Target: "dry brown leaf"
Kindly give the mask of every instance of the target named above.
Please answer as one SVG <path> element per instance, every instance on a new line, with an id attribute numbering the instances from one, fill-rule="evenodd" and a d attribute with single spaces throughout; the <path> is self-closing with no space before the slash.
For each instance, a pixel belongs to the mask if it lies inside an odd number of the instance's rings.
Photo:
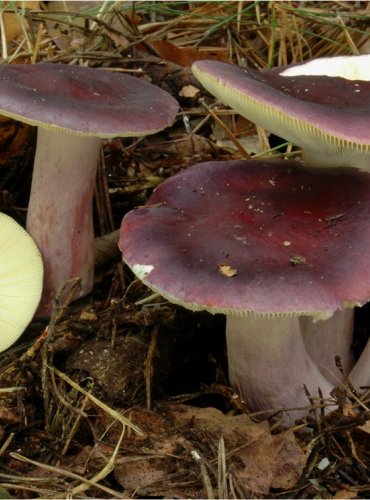
<path id="1" fill-rule="evenodd" d="M 264 421 L 260 428 L 254 427 L 255 437 L 254 442 L 241 450 L 237 455 L 245 465 L 244 469 L 235 470 L 235 474 L 246 492 L 259 496 L 268 494 L 271 488 L 293 488 L 300 478 L 306 463 L 306 458 L 304 453 L 297 443 L 295 439 L 294 433 L 290 431 L 274 436 L 266 432 L 266 426 Z"/>
<path id="2" fill-rule="evenodd" d="M 363 425 L 359 426 L 357 429 L 363 432 L 368 436 L 370 435 L 370 421 L 368 421 Z"/>
<path id="3" fill-rule="evenodd" d="M 157 412 L 148 411 L 137 409 L 131 411 L 130 416 L 145 433 L 145 438 L 133 436 L 129 448 L 133 454 L 125 455 L 122 459 L 118 459 L 114 472 L 116 480 L 126 488 L 132 489 L 136 488 L 139 495 L 148 496 L 182 497 L 194 498 L 194 480 L 199 474 L 199 464 L 193 459 L 191 454 L 193 450 L 202 454 L 208 447 L 207 443 L 213 443 L 216 448 L 221 435 L 223 436 L 227 452 L 240 447 L 246 442 L 254 440 L 256 434 L 255 427 L 269 434 L 269 424 L 255 424 L 247 414 L 233 415 L 226 415 L 214 407 L 199 408 L 181 404 L 167 403 L 161 403 L 157 408 Z M 205 492 L 196 487 L 196 498 L 203 497 Z M 145 455 L 140 446 L 144 439 L 145 445 Z M 178 480 L 173 483 L 172 476 L 173 472 Z M 212 451 L 210 457 L 204 457 L 210 459 L 214 457 Z M 188 483 L 190 490 L 186 489 Z"/>
<path id="4" fill-rule="evenodd" d="M 134 490 L 148 487 L 154 483 L 164 479 L 168 473 L 164 468 L 160 469 L 160 460 L 156 459 L 142 459 L 130 461 L 120 464 L 115 467 L 114 475 L 119 484 L 123 486 L 125 489 Z"/>
<path id="5" fill-rule="evenodd" d="M 236 415 L 225 415 L 219 410 L 212 407 L 200 408 L 184 405 L 173 405 L 171 409 L 171 416 L 177 426 L 182 427 L 191 424 L 195 428 L 212 436 L 217 442 L 221 435 L 224 439 L 226 448 L 230 450 L 237 448 L 243 443 L 254 440 L 255 432 L 261 428 L 261 424 L 257 424 L 252 421 L 249 416 L 245 414 Z M 263 431 L 270 432 L 267 423 Z"/>
<path id="6" fill-rule="evenodd" d="M 186 66 L 190 67 L 192 63 L 198 60 L 213 60 L 228 61 L 226 49 L 216 55 L 211 53 L 187 47 L 179 47 L 165 40 L 151 40 L 150 43 L 161 57 L 166 60 L 177 64 L 181 66 Z"/>
<path id="7" fill-rule="evenodd" d="M 333 498 L 336 499 L 342 499 L 340 500 L 351 499 L 356 498 L 358 493 L 357 491 L 340 489 L 336 492 Z"/>
<path id="8" fill-rule="evenodd" d="M 7 397 L 1 397 L 0 402 L 0 440 L 3 436 L 3 427 L 10 426 L 15 426 L 20 425 L 23 421 L 23 417 L 21 411 L 16 402 L 15 398 Z"/>
<path id="9" fill-rule="evenodd" d="M 21 13 L 17 14 L 9 12 L 4 12 L 4 28 L 6 39 L 8 43 L 16 39 L 23 31 L 22 23 L 24 27 L 28 27 L 28 23 L 24 17 L 22 17 Z M 40 8 L 39 1 L 33 1 L 31 0 L 26 2 L 20 1 L 15 2 L 15 6 L 19 8 L 28 9 L 32 10 L 33 9 L 37 10 Z M 2 2 L 1 6 L 3 9 L 7 7 L 12 2 Z"/>
<path id="10" fill-rule="evenodd" d="M 246 493 L 255 495 L 259 497 L 268 493 L 274 478 L 275 466 L 277 459 L 277 451 L 273 444 L 273 439 L 271 435 L 268 431 L 268 423 L 262 422 L 251 429 L 246 446 L 239 451 L 236 456 L 240 458 L 245 467 L 233 470 L 233 473 L 236 477 Z M 252 444 L 247 445 L 248 441 Z"/>
<path id="11" fill-rule="evenodd" d="M 274 446 L 277 451 L 277 459 L 275 465 L 275 471 L 273 480 L 271 484 L 273 488 L 291 489 L 297 484 L 302 474 L 304 466 L 306 465 L 306 457 L 302 449 L 297 443 L 294 433 L 290 430 L 274 436 L 273 441 Z"/>
<path id="12" fill-rule="evenodd" d="M 117 481 L 126 488 L 133 489 L 137 487 L 142 495 L 156 495 L 171 491 L 171 474 L 174 470 L 181 477 L 197 477 L 199 473 L 199 464 L 191 458 L 192 451 L 199 452 L 205 459 L 212 460 L 221 435 L 225 444 L 226 467 L 229 474 L 233 475 L 246 494 L 259 497 L 268 494 L 271 488 L 293 488 L 300 478 L 306 461 L 305 455 L 297 443 L 293 432 L 287 431 L 279 435 L 271 435 L 268 421 L 256 423 L 246 414 L 225 414 L 213 407 L 200 408 L 187 405 L 161 402 L 155 412 L 139 409 L 131 410 L 130 416 L 145 433 L 145 437 L 131 436 L 126 439 L 126 448 L 131 451 L 118 459 L 114 473 Z M 181 498 L 189 494 L 183 490 L 176 490 Z M 105 438 L 111 437 L 112 428 Z M 207 455 L 206 449 L 214 451 Z M 145 442 L 145 454 L 142 446 Z M 106 426 L 106 422 L 99 432 Z M 200 495 L 205 492 L 199 491 Z"/>

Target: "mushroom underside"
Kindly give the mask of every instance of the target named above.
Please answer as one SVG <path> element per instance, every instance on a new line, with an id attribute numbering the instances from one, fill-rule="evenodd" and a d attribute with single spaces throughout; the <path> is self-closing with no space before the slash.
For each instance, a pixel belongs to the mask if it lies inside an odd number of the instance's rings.
<path id="1" fill-rule="evenodd" d="M 0 296 L 0 353 L 16 342 L 31 320 L 38 306 L 42 292 L 43 270 L 43 263 L 39 250 L 30 235 L 15 221 L 7 215 L 0 213 L 0 251 L 1 255 L 0 268 L 1 283 Z"/>
<path id="2" fill-rule="evenodd" d="M 193 74 L 208 91 L 249 120 L 290 141 L 302 148 L 304 161 L 316 167 L 351 167 L 370 172 L 370 145 L 369 124 L 370 98 L 369 55 L 356 56 L 321 58 L 305 64 L 298 64 L 261 71 L 257 71 L 218 61 L 198 61 L 193 64 Z"/>

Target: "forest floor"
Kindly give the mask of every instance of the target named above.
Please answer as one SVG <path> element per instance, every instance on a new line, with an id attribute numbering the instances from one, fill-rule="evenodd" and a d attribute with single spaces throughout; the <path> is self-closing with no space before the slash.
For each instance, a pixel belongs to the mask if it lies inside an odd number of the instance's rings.
<path id="1" fill-rule="evenodd" d="M 205 92 L 192 75 L 190 65 L 197 59 L 216 59 L 262 69 L 319 57 L 369 52 L 370 8 L 369 2 L 236 2 L 25 2 L 1 2 L 2 63 L 31 63 L 44 62 L 77 64 L 124 72 L 153 82 L 178 99 L 181 109 L 173 126 L 151 137 L 106 141 L 96 183 L 94 210 L 98 252 L 94 290 L 87 298 L 62 303 L 56 295 L 50 320 L 34 319 L 18 343 L 0 356 L 0 498 L 370 498 L 370 415 L 365 394 L 345 396 L 338 410 L 325 417 L 322 405 L 308 406 L 308 417 L 290 429 L 284 428 L 279 417 L 272 423 L 251 414 L 247 405 L 228 385 L 223 317 L 188 311 L 151 294 L 123 264 L 116 243 L 121 220 L 129 210 L 144 204 L 157 184 L 188 166 L 202 161 L 245 158 L 249 154 L 261 156 L 299 158 L 301 152 L 287 143 L 276 145 L 266 132 L 243 119 Z M 0 209 L 25 225 L 36 135 L 33 128 L 5 119 L 0 120 Z M 369 332 L 365 314 L 356 319 L 357 342 L 364 342 Z"/>

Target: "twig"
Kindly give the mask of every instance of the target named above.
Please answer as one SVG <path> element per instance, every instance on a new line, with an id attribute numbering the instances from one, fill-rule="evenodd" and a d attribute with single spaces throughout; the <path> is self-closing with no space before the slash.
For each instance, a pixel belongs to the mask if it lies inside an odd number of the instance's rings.
<path id="1" fill-rule="evenodd" d="M 139 427 L 134 424 L 128 419 L 115 410 L 111 408 L 107 405 L 85 390 L 74 381 L 65 374 L 54 367 L 49 366 L 48 369 L 53 370 L 61 379 L 65 381 L 79 392 L 89 398 L 94 404 L 107 413 L 114 419 L 120 422 L 123 427 L 127 427 L 134 431 L 137 435 L 143 436 L 144 434 Z"/>
<path id="2" fill-rule="evenodd" d="M 63 314 L 65 310 L 73 299 L 80 284 L 80 278 L 73 278 L 68 280 L 60 286 L 53 301 L 51 318 L 48 327 L 46 327 L 46 334 L 41 349 L 42 366 L 41 371 L 41 384 L 42 388 L 45 418 L 45 426 L 48 430 L 50 425 L 49 410 L 49 390 L 47 382 L 48 378 L 47 379 L 48 372 L 47 368 L 49 361 L 49 352 L 48 347 L 55 333 L 55 328 L 56 324 Z M 67 298 L 66 296 L 61 306 L 60 304 L 62 299 L 64 298 L 68 290 Z"/>
<path id="3" fill-rule="evenodd" d="M 157 344 L 158 332 L 157 328 L 154 328 L 151 335 L 151 339 L 148 350 L 145 363 L 145 373 L 146 395 L 146 406 L 149 411 L 151 408 L 151 387 L 153 372 L 153 360 Z"/>
<path id="4" fill-rule="evenodd" d="M 201 104 L 208 112 L 212 117 L 221 127 L 225 132 L 229 138 L 233 143 L 245 159 L 251 159 L 250 155 L 249 154 L 244 148 L 240 142 L 238 141 L 234 135 L 225 124 L 216 114 L 205 102 L 204 98 L 200 98 L 199 101 Z"/>

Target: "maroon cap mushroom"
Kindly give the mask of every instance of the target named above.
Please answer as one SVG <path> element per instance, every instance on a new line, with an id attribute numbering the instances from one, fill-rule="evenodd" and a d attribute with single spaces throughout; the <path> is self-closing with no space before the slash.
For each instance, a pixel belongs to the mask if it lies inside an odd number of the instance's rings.
<path id="1" fill-rule="evenodd" d="M 242 68 L 231 64 L 215 61 L 198 61 L 193 64 L 193 73 L 207 90 L 248 119 L 276 134 L 302 147 L 304 161 L 315 166 L 350 166 L 370 172 L 370 55 L 319 58 L 308 62 L 261 71 Z"/>
<path id="2" fill-rule="evenodd" d="M 172 302 L 194 310 L 203 310 L 227 315 L 227 342 L 230 380 L 235 390 L 243 395 L 253 410 L 273 411 L 283 408 L 306 407 L 307 401 L 304 383 L 314 397 L 319 386 L 327 398 L 333 386 L 321 373 L 306 351 L 301 332 L 301 318 L 310 317 L 321 323 L 338 311 L 365 303 L 370 297 L 370 266 L 366 255 L 370 242 L 370 176 L 351 169 L 338 169 L 335 176 L 324 169 L 306 170 L 298 162 L 273 160 L 253 161 L 211 162 L 195 165 L 165 181 L 154 192 L 146 206 L 130 212 L 123 218 L 119 244 L 125 262 L 146 285 Z M 303 415 L 295 410 L 290 418 Z"/>
<path id="3" fill-rule="evenodd" d="M 315 167 L 336 166 L 350 166 L 367 171 L 370 167 L 370 55 L 363 56 L 344 56 L 320 58 L 311 61 L 263 71 L 255 71 L 212 61 L 195 62 L 193 66 L 193 72 L 204 86 L 223 101 L 233 107 L 244 116 L 271 131 L 299 145 L 302 149 L 305 162 Z M 344 372 L 347 376 L 353 363 L 353 354 L 351 349 L 353 326 L 353 310 L 336 313 L 325 325 L 314 323 L 307 317 L 300 321 L 305 325 L 302 331 L 307 349 L 317 364 L 325 366 L 333 365 L 333 360 L 336 353 L 340 355 Z M 334 376 L 323 369 L 325 376 L 331 380 L 341 376 L 338 372 Z"/>
<path id="4" fill-rule="evenodd" d="M 60 285 L 70 278 L 77 276 L 81 277 L 80 297 L 91 291 L 93 282 L 93 232 L 92 205 L 94 185 L 102 138 L 141 136 L 158 132 L 172 123 L 178 110 L 177 102 L 166 92 L 145 81 L 124 74 L 97 69 L 60 64 L 44 64 L 30 65 L 2 65 L 0 69 L 0 113 L 18 120 L 38 127 L 37 145 L 27 221 L 27 228 L 41 250 L 45 267 L 44 291 L 39 314 L 50 313 L 50 298 Z"/>

